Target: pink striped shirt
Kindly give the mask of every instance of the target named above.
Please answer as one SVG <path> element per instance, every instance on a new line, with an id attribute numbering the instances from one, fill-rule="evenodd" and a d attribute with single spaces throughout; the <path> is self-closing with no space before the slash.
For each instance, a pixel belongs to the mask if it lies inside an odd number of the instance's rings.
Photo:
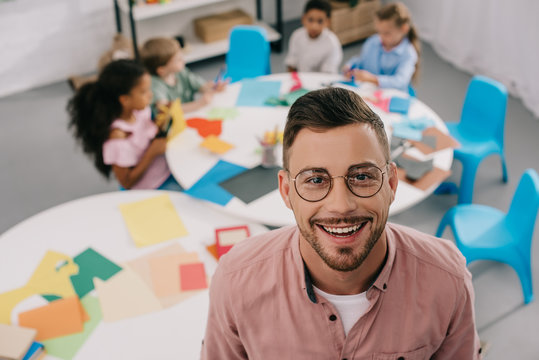
<path id="1" fill-rule="evenodd" d="M 463 360 L 480 358 L 479 340 L 475 327 L 471 275 L 466 268 L 465 260 L 453 244 L 406 227 L 388 223 L 386 229 L 388 248 L 387 259 L 378 277 L 366 292 L 370 305 L 366 313 L 355 323 L 346 337 L 338 313 L 332 304 L 314 291 L 299 250 L 299 232 L 296 226 L 285 227 L 247 240 L 237 245 L 221 259 L 210 288 L 210 308 L 205 338 L 202 349 L 202 359 L 370 359 L 386 360 L 393 359 L 456 359 Z"/>

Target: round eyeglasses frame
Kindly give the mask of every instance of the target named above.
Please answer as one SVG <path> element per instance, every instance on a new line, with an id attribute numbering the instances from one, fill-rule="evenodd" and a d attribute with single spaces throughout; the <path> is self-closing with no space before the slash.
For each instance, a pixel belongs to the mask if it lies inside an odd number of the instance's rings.
<path id="1" fill-rule="evenodd" d="M 299 172 L 295 177 L 291 179 L 294 183 L 294 187 L 297 194 L 304 200 L 308 202 L 318 202 L 324 200 L 328 196 L 331 191 L 333 187 L 333 179 L 338 178 L 343 178 L 347 187 L 351 193 L 357 197 L 362 198 L 369 198 L 375 196 L 379 192 L 383 185 L 384 179 L 384 175 L 386 172 L 381 170 L 379 166 L 373 165 L 367 165 L 363 166 L 357 166 L 357 168 L 366 167 L 373 167 L 379 170 L 382 175 L 381 182 L 380 180 L 380 185 L 376 191 L 372 195 L 366 196 L 362 196 L 355 193 L 352 189 L 349 183 L 349 178 L 348 174 L 346 175 L 332 176 L 326 170 L 322 170 L 329 175 L 330 185 L 328 188 L 327 193 L 321 198 L 317 200 L 311 200 L 304 198 L 298 190 L 296 181 L 299 175 L 306 171 L 313 170 L 317 169 L 309 169 Z M 389 161 L 383 166 L 387 167 L 389 165 Z M 287 170 L 288 173 L 290 177 L 290 172 Z"/>

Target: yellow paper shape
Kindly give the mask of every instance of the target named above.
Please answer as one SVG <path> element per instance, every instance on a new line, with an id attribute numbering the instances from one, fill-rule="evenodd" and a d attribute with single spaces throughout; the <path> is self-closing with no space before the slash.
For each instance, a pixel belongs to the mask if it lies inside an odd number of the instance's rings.
<path id="1" fill-rule="evenodd" d="M 157 297 L 163 297 L 173 295 L 180 293 L 180 277 L 179 268 L 181 264 L 199 262 L 198 254 L 195 252 L 183 252 L 176 254 L 156 257 L 149 260 L 153 286 L 153 289 Z"/>
<path id="2" fill-rule="evenodd" d="M 220 139 L 214 135 L 208 135 L 200 145 L 203 147 L 207 148 L 209 150 L 214 153 L 220 154 L 224 154 L 225 153 L 234 147 L 233 145 L 224 141 Z"/>
<path id="3" fill-rule="evenodd" d="M 135 202 L 120 204 L 119 207 L 129 232 L 137 247 L 151 245 L 183 236 L 187 235 L 188 233 L 182 221 L 176 211 L 172 203 L 168 194 L 165 194 Z"/>
<path id="4" fill-rule="evenodd" d="M 78 267 L 70 257 L 64 254 L 52 251 L 48 251 L 43 258 L 28 282 L 23 287 L 0 294 L 0 323 L 6 324 L 10 324 L 11 312 L 16 305 L 27 297 L 37 294 L 43 295 L 48 294 L 55 295 L 64 298 L 76 295 L 70 280 L 70 276 L 78 273 Z"/>
<path id="5" fill-rule="evenodd" d="M 123 269 L 105 282 L 98 278 L 94 278 L 94 286 L 97 291 L 102 311 L 104 322 L 111 322 L 144 314 L 160 310 L 163 308 L 155 295 L 141 278 L 131 269 L 124 267 Z"/>
<path id="6" fill-rule="evenodd" d="M 176 99 L 169 107 L 168 112 L 168 116 L 170 116 L 172 120 L 171 127 L 167 135 L 167 141 L 169 141 L 183 131 L 186 127 L 186 123 L 184 117 L 183 111 L 181 105 L 180 99 Z"/>
<path id="7" fill-rule="evenodd" d="M 61 336 L 82 332 L 83 330 L 83 321 L 89 319 L 88 314 L 84 311 L 80 302 L 77 296 L 72 296 L 67 298 L 56 300 L 45 306 L 24 312 L 19 314 L 19 325 L 27 327 L 37 329 L 36 341 L 40 341 Z"/>
<path id="8" fill-rule="evenodd" d="M 128 262 L 127 266 L 137 273 L 146 284 L 153 290 L 153 283 L 150 265 L 150 260 L 164 256 L 168 256 L 186 252 L 182 246 L 177 243 L 174 243 L 159 250 Z M 172 295 L 157 298 L 164 308 L 170 307 L 200 292 L 198 291 L 185 291 Z M 178 275 L 179 273 L 179 267 L 178 269 Z"/>

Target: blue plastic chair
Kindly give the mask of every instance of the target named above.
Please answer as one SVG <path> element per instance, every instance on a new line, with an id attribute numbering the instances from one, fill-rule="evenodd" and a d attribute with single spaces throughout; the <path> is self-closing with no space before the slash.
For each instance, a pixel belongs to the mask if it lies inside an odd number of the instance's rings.
<path id="1" fill-rule="evenodd" d="M 468 264 L 478 259 L 498 261 L 509 265 L 515 270 L 519 277 L 524 295 L 524 303 L 527 304 L 534 299 L 532 284 L 531 261 L 531 247 L 536 218 L 539 208 L 539 177 L 536 171 L 532 169 L 527 169 L 521 178 L 507 214 L 497 209 L 483 205 L 471 204 L 458 205 L 450 209 L 443 217 L 436 232 L 436 236 L 441 237 L 447 224 L 451 227 L 457 246 L 465 257 Z"/>
<path id="2" fill-rule="evenodd" d="M 468 87 L 459 123 L 447 123 L 450 134 L 460 142 L 461 146 L 454 150 L 454 157 L 462 162 L 462 174 L 458 194 L 458 204 L 465 204 L 472 203 L 474 184 L 477 170 L 481 161 L 489 155 L 496 154 L 500 156 L 502 168 L 502 179 L 505 184 L 508 180 L 504 148 L 504 132 L 507 98 L 507 91 L 504 85 L 496 81 L 483 76 L 474 76 Z"/>
<path id="3" fill-rule="evenodd" d="M 226 55 L 226 62 L 227 72 L 224 78 L 229 78 L 231 82 L 239 81 L 245 78 L 250 78 L 271 74 L 270 63 L 270 46 L 265 29 L 258 26 L 244 25 L 239 25 L 231 29 L 229 49 Z"/>

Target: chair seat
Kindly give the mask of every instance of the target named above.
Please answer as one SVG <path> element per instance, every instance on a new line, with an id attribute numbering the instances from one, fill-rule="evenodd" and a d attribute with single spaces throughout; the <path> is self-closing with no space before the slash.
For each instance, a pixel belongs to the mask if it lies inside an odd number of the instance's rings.
<path id="1" fill-rule="evenodd" d="M 456 229 L 457 235 L 461 238 L 464 243 L 469 243 L 480 237 L 484 234 L 485 230 L 493 227 L 502 222 L 505 215 L 503 212 L 497 209 L 482 205 L 474 204 L 470 204 L 468 205 L 461 205 L 453 212 L 452 225 Z"/>
<path id="2" fill-rule="evenodd" d="M 461 146 L 455 149 L 454 148 L 454 153 L 457 158 L 464 156 L 472 156 L 481 159 L 488 155 L 502 152 L 502 150 L 496 141 L 492 139 L 484 139 L 478 143 L 477 138 L 472 139 L 460 133 L 456 123 L 447 123 L 447 126 L 451 135 L 459 142 Z"/>

